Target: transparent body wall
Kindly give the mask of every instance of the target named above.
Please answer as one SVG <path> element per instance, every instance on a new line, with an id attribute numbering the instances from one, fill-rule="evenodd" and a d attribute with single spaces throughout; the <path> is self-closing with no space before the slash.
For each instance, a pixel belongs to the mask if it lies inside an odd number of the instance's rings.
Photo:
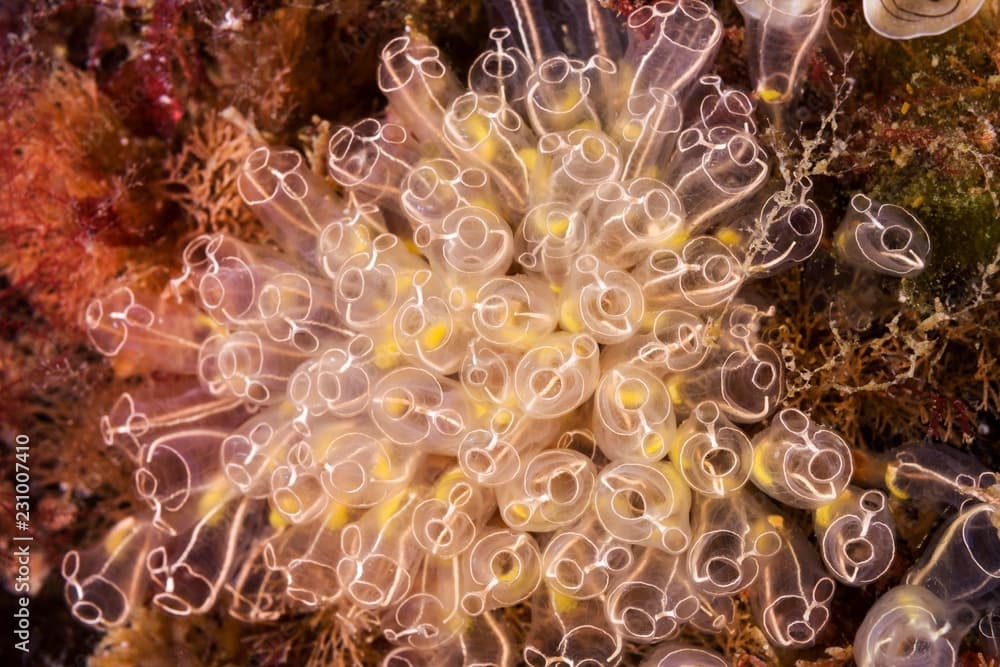
<path id="1" fill-rule="evenodd" d="M 754 92 L 749 96 L 710 73 L 724 28 L 713 7 L 698 0 L 668 0 L 640 7 L 623 23 L 594 3 L 572 0 L 562 23 L 548 21 L 535 0 L 494 1 L 507 26 L 495 29 L 463 86 L 433 45 L 414 33 L 392 40 L 383 51 L 378 83 L 390 102 L 385 116 L 337 129 L 330 139 L 328 167 L 338 195 L 291 149 L 260 146 L 245 160 L 239 192 L 277 241 L 273 249 L 214 234 L 192 240 L 170 293 L 158 297 L 121 287 L 92 303 L 85 316 L 94 346 L 107 355 L 138 355 L 175 376 L 168 395 L 143 389 L 124 395 L 100 422 L 105 443 L 128 453 L 145 511 L 120 523 L 101 543 L 66 555 L 66 594 L 77 619 L 104 628 L 124 623 L 145 599 L 178 616 L 224 605 L 238 619 L 255 623 L 324 607 L 376 617 L 391 645 L 386 665 L 616 665 L 627 641 L 651 645 L 644 667 L 726 666 L 727 658 L 676 641 L 683 629 L 708 635 L 732 629 L 736 596 L 744 596 L 768 642 L 783 649 L 814 646 L 829 621 L 835 589 L 879 581 L 894 558 L 895 528 L 884 490 L 856 486 L 850 446 L 829 426 L 782 404 L 784 361 L 759 335 L 766 313 L 740 298 L 744 286 L 810 258 L 826 227 L 807 178 L 781 184 L 758 130 L 756 101 L 774 118 L 788 108 L 830 9 L 828 1 L 743 0 Z M 878 599 L 858 631 L 855 654 L 861 666 L 950 665 L 962 635 L 976 624 L 994 635 L 1000 559 L 993 477 L 958 458 L 907 448 L 891 454 L 885 488 L 899 496 L 931 492 L 958 512 L 901 584 Z M 912 277 L 929 261 L 928 233 L 906 210 L 857 195 L 834 237 L 836 251 L 851 270 Z M 512 632 L 501 612 L 520 603 L 532 607 L 525 634 Z M 781 511 L 785 506 L 813 514 L 815 542 Z"/>

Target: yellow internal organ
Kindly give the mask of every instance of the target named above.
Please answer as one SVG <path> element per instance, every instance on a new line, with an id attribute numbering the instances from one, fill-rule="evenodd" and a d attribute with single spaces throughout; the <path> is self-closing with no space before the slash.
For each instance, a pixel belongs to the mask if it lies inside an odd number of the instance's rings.
<path id="1" fill-rule="evenodd" d="M 338 503 L 331 503 L 324 526 L 331 531 L 335 531 L 347 524 L 350 517 L 349 512 L 349 508 L 345 505 Z"/>
<path id="2" fill-rule="evenodd" d="M 269 525 L 276 530 L 280 530 L 290 525 L 288 521 L 277 510 L 272 508 L 269 512 L 268 517 Z"/>
<path id="3" fill-rule="evenodd" d="M 621 384 L 618 390 L 618 397 L 620 405 L 624 408 L 630 410 L 636 410 L 643 406 L 649 398 L 649 392 L 645 385 L 640 382 L 632 381 L 626 381 Z"/>
<path id="4" fill-rule="evenodd" d="M 226 500 L 234 490 L 229 480 L 225 476 L 220 474 L 205 491 L 198 500 L 197 510 L 199 516 L 203 516 L 214 510 L 218 505 Z M 209 521 L 208 525 L 215 525 L 221 517 L 223 513 L 219 512 L 214 515 Z"/>
<path id="5" fill-rule="evenodd" d="M 546 230 L 548 234 L 561 238 L 563 238 L 568 230 L 570 225 L 570 220 L 568 216 L 561 214 L 549 216 L 546 222 Z"/>
<path id="6" fill-rule="evenodd" d="M 439 322 L 428 327 L 422 334 L 420 339 L 422 346 L 429 349 L 433 349 L 439 347 L 442 343 L 446 341 L 450 333 L 450 327 L 443 322 Z"/>
<path id="7" fill-rule="evenodd" d="M 645 454 L 652 457 L 661 456 L 665 450 L 665 442 L 662 436 L 657 433 L 650 433 L 644 438 L 643 445 L 643 450 Z"/>
<path id="8" fill-rule="evenodd" d="M 134 519 L 130 518 L 128 520 L 120 522 L 107 536 L 104 541 L 104 547 L 106 552 L 110 554 L 116 551 L 121 545 L 125 539 L 133 530 L 135 523 Z"/>
<path id="9" fill-rule="evenodd" d="M 381 370 L 389 369 L 397 364 L 401 353 L 394 340 L 390 339 L 386 339 L 375 346 L 373 357 L 374 364 Z"/>

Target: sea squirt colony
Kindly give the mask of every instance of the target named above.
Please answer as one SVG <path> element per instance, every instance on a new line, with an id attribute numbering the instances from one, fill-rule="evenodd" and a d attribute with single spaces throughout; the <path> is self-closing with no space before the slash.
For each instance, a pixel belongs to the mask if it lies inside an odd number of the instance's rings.
<path id="1" fill-rule="evenodd" d="M 431 43 L 416 34 L 396 38 L 383 51 L 378 81 L 389 102 L 387 114 L 338 129 L 330 139 L 329 172 L 345 193 L 338 196 L 293 150 L 261 146 L 247 158 L 239 180 L 241 195 L 277 241 L 277 248 L 210 234 L 190 242 L 170 295 L 144 301 L 124 286 L 90 304 L 85 317 L 94 346 L 109 356 L 137 357 L 169 378 L 123 396 L 100 422 L 105 443 L 125 450 L 136 466 L 135 488 L 149 512 L 121 521 L 101 543 L 65 558 L 66 594 L 77 619 L 103 628 L 123 624 L 145 599 L 176 615 L 204 613 L 221 600 L 238 619 L 259 623 L 318 606 L 376 615 L 392 649 L 388 665 L 615 665 L 622 660 L 624 641 L 653 644 L 644 666 L 726 665 L 723 657 L 675 642 L 682 629 L 721 634 L 733 626 L 735 595 L 748 594 L 755 620 L 773 645 L 811 647 L 828 622 L 835 585 L 862 586 L 881 578 L 894 558 L 895 528 L 884 491 L 852 486 L 853 458 L 845 440 L 797 409 L 781 409 L 784 362 L 758 335 L 765 313 L 739 297 L 744 284 L 810 258 L 820 243 L 824 225 L 806 178 L 776 186 L 756 128 L 754 98 L 783 114 L 829 14 L 830 1 L 742 1 L 756 92 L 750 97 L 709 74 L 724 29 L 713 7 L 698 0 L 665 0 L 633 11 L 625 26 L 595 3 L 572 0 L 563 21 L 547 20 L 534 0 L 494 1 L 507 26 L 491 32 L 492 45 L 472 64 L 465 92 Z M 902 584 L 879 599 L 858 631 L 856 657 L 861 665 L 951 665 L 957 645 L 1000 580 L 1000 552 L 990 475 L 952 455 L 906 447 L 887 466 L 887 488 L 901 497 L 928 493 L 961 509 Z M 903 209 L 856 195 L 833 240 L 842 261 L 858 270 L 910 277 L 923 269 L 931 246 L 921 223 Z M 781 505 L 814 512 L 817 547 L 781 514 Z M 517 641 L 501 611 L 524 602 L 532 608 L 527 635 Z"/>

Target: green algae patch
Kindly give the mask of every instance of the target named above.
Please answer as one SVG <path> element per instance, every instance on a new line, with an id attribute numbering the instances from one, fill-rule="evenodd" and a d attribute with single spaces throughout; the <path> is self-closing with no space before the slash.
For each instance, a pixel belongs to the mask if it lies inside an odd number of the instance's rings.
<path id="1" fill-rule="evenodd" d="M 862 137 L 854 152 L 861 167 L 870 167 L 862 187 L 869 196 L 908 208 L 923 222 L 931 238 L 933 251 L 927 271 L 906 286 L 917 303 L 932 303 L 936 297 L 947 302 L 961 300 L 979 280 L 980 268 L 993 261 L 1000 238 L 1000 188 L 995 180 L 1000 164 L 996 127 L 1000 126 L 1000 52 L 995 37 L 998 24 L 996 13 L 986 8 L 976 19 L 944 35 L 895 43 L 872 36 L 864 40 L 864 58 L 874 65 L 859 94 L 854 129 Z"/>
<path id="2" fill-rule="evenodd" d="M 981 272 L 980 268 L 993 260 L 1000 237 L 1000 218 L 994 193 L 989 190 L 981 169 L 975 161 L 956 156 L 951 163 L 955 169 L 966 168 L 966 173 L 950 174 L 934 169 L 882 167 L 876 171 L 867 191 L 882 201 L 896 202 L 910 209 L 924 224 L 931 238 L 933 251 L 927 270 L 909 284 L 916 302 L 931 302 L 936 296 L 946 300 L 962 296 L 977 282 Z"/>

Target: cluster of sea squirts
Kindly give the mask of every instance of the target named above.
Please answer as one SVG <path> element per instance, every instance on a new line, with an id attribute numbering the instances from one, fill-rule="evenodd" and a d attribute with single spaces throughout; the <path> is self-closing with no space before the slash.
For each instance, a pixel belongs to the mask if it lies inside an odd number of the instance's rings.
<path id="1" fill-rule="evenodd" d="M 168 378 L 122 397 L 100 422 L 106 445 L 120 447 L 135 464 L 135 490 L 149 510 L 121 522 L 99 545 L 66 555 L 66 595 L 78 620 L 104 628 L 121 624 L 146 600 L 175 615 L 200 614 L 221 603 L 238 619 L 260 623 L 321 606 L 375 615 L 393 648 L 385 665 L 615 665 L 626 642 L 653 645 L 643 666 L 727 665 L 727 658 L 676 641 L 682 631 L 717 635 L 733 630 L 736 595 L 746 595 L 767 642 L 787 649 L 813 646 L 828 623 L 835 586 L 863 586 L 884 577 L 894 556 L 895 528 L 884 490 L 854 486 L 851 449 L 841 437 L 800 410 L 782 407 L 784 361 L 758 334 L 766 312 L 740 297 L 744 285 L 809 259 L 824 236 L 823 218 L 805 178 L 776 185 L 756 121 L 758 100 L 773 118 L 789 106 L 830 10 L 830 0 L 737 2 L 746 26 L 754 91 L 747 95 L 710 73 L 724 28 L 713 7 L 699 0 L 665 0 L 634 10 L 625 23 L 593 2 L 571 0 L 564 18 L 550 19 L 530 0 L 494 1 L 505 22 L 470 69 L 466 91 L 432 44 L 414 32 L 391 41 L 383 50 L 378 82 L 389 101 L 385 115 L 338 129 L 330 138 L 329 176 L 343 188 L 341 196 L 311 172 L 295 150 L 260 146 L 245 160 L 239 191 L 277 243 L 257 246 L 222 234 L 198 236 L 183 253 L 184 270 L 162 297 L 142 299 L 126 286 L 90 303 L 85 317 L 93 344 L 106 355 L 138 355 Z M 910 447 L 888 460 L 885 488 L 900 497 L 927 493 L 960 509 L 906 577 L 873 605 L 858 632 L 854 654 L 859 665 L 951 665 L 960 639 L 981 615 L 988 630 L 1000 572 L 994 476 L 955 454 Z M 921 272 L 931 251 L 927 232 L 909 212 L 858 194 L 832 237 L 841 261 L 851 269 L 907 278 Z M 784 506 L 813 512 L 815 544 L 781 513 Z M 527 633 L 514 632 L 504 607 L 531 605 Z"/>

